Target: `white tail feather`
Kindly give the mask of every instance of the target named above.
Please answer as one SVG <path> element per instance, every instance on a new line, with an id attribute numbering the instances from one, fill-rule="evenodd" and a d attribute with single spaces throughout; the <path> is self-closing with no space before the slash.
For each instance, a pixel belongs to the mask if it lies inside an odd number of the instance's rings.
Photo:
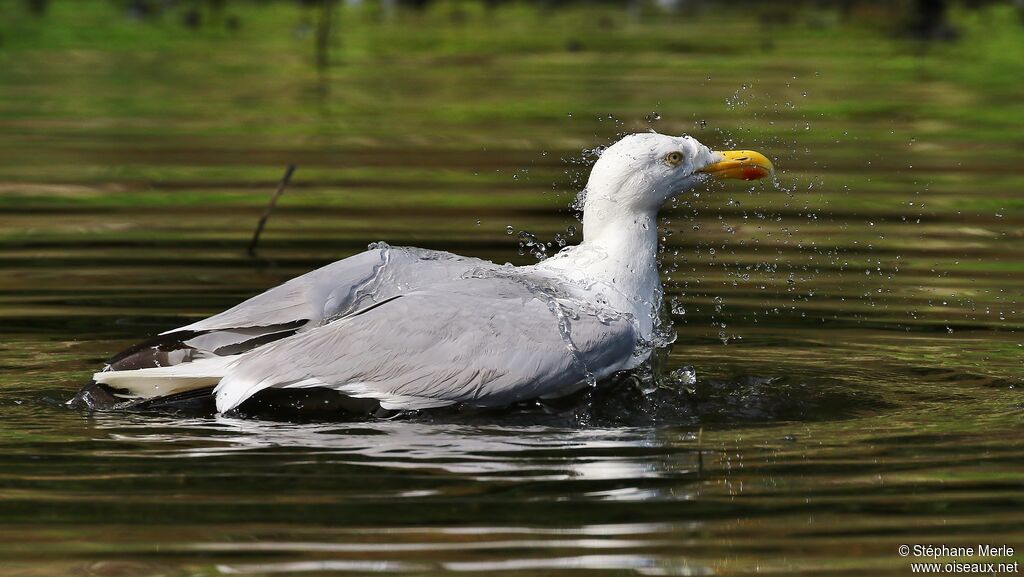
<path id="1" fill-rule="evenodd" d="M 129 398 L 148 398 L 161 397 L 215 385 L 226 375 L 229 368 L 239 357 L 209 357 L 173 366 L 120 371 L 106 371 L 93 374 L 93 379 L 97 382 L 126 392 L 118 395 Z"/>

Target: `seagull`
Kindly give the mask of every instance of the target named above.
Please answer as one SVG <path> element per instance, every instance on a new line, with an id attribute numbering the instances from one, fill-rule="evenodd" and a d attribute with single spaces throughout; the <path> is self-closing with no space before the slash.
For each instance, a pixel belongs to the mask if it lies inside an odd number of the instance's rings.
<path id="1" fill-rule="evenodd" d="M 714 151 L 689 136 L 670 136 L 652 132 L 627 135 L 602 151 L 581 194 L 583 241 L 535 264 L 516 267 L 439 251 L 374 243 L 366 251 L 299 276 L 213 316 L 166 332 L 116 355 L 73 400 L 92 408 L 124 407 L 147 400 L 212 396 L 218 413 L 229 413 L 262 391 L 273 389 L 329 389 L 365 409 L 402 412 L 456 405 L 499 407 L 523 401 L 562 398 L 619 372 L 635 368 L 651 357 L 658 328 L 662 291 L 657 264 L 657 213 L 664 202 L 711 179 L 757 180 L 773 174 L 773 165 L 764 155 L 751 151 Z"/>

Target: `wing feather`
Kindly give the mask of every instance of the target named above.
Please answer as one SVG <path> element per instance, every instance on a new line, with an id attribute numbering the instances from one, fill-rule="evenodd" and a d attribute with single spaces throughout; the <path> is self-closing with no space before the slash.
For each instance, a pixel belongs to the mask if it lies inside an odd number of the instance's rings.
<path id="1" fill-rule="evenodd" d="M 549 297 L 536 294 L 521 284 L 504 278 L 469 278 L 409 293 L 357 315 L 277 341 L 240 357 L 216 387 L 217 409 L 223 412 L 232 409 L 257 392 L 266 388 L 322 386 L 332 388 L 354 397 L 377 399 L 385 409 L 427 408 L 456 403 L 491 406 L 573 390 L 587 380 L 588 371 L 598 379 L 620 369 L 629 361 L 637 339 L 632 321 L 624 315 L 610 320 L 583 313 L 574 315 L 564 336 L 557 317 L 551 310 Z"/>
<path id="2" fill-rule="evenodd" d="M 211 317 L 165 332 L 226 330 L 283 325 L 306 321 L 308 326 L 318 326 L 374 303 L 435 283 L 448 281 L 476 266 L 495 266 L 488 262 L 443 252 L 409 247 L 391 247 L 379 242 L 377 247 L 333 263 L 299 276 Z"/>

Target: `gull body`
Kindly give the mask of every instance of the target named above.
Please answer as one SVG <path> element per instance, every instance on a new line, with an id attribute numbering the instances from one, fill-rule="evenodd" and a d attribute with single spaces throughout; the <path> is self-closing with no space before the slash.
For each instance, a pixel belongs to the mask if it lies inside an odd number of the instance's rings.
<path id="1" fill-rule="evenodd" d="M 657 265 L 657 212 L 665 201 L 711 177 L 753 179 L 771 174 L 771 163 L 757 152 L 715 152 L 692 138 L 645 133 L 626 136 L 605 150 L 594 165 L 583 196 L 583 242 L 534 265 L 517 267 L 442 252 L 376 243 L 366 251 L 288 281 L 219 314 L 167 332 L 115 356 L 77 396 L 91 407 L 102 393 L 128 404 L 139 400 L 201 394 L 214 394 L 218 412 L 228 412 L 265 389 L 327 388 L 387 410 L 427 409 L 459 403 L 480 406 L 499 406 L 528 399 L 559 397 L 645 361 L 651 351 L 662 295 Z"/>

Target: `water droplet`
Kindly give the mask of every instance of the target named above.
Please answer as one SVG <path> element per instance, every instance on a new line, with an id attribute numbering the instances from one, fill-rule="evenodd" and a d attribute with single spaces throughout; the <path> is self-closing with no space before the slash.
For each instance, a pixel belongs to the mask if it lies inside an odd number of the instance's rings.
<path id="1" fill-rule="evenodd" d="M 691 366 L 684 366 L 672 372 L 671 377 L 679 383 L 685 385 L 694 385 L 697 381 L 697 377 L 695 369 Z"/>
<path id="2" fill-rule="evenodd" d="M 671 301 L 671 307 L 670 307 L 672 314 L 682 316 L 686 314 L 686 310 L 681 300 L 677 298 L 673 298 Z"/>

